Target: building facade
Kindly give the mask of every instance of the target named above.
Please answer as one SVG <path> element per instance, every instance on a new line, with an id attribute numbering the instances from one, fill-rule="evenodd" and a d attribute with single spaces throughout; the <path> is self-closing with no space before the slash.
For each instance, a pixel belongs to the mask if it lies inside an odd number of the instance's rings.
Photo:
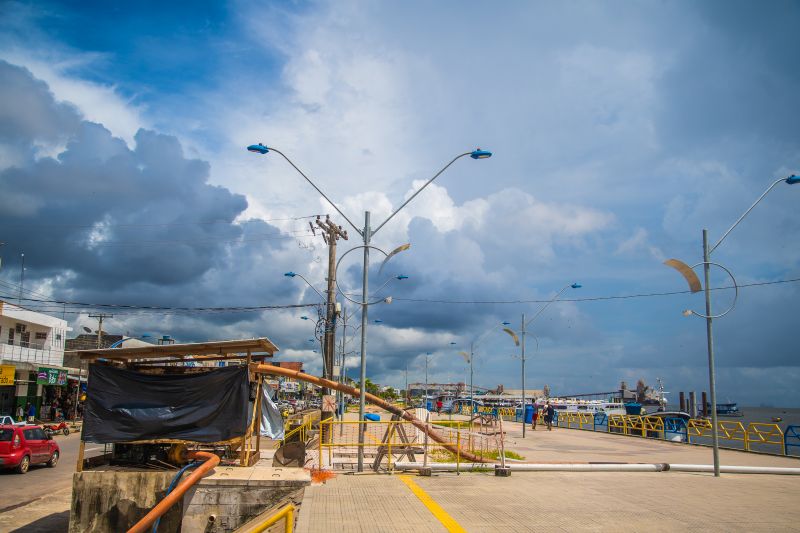
<path id="1" fill-rule="evenodd" d="M 47 418 L 51 418 L 54 404 L 62 409 L 67 403 L 69 384 L 68 370 L 63 366 L 66 335 L 70 329 L 65 320 L 32 311 L 0 300 L 0 414 L 18 417 L 20 407 L 27 418 L 32 405 L 36 418 L 41 418 L 43 407 L 47 407 Z"/>

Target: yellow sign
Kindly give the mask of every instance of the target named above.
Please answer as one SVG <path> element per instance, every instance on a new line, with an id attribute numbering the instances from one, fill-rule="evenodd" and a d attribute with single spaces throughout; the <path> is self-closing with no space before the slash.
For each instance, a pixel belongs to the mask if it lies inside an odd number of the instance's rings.
<path id="1" fill-rule="evenodd" d="M 0 386 L 14 385 L 15 367 L 11 365 L 0 365 Z"/>

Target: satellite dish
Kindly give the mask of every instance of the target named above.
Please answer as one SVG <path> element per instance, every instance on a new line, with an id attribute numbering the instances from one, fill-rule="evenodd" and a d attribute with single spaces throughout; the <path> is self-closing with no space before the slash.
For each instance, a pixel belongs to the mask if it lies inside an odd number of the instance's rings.
<path id="1" fill-rule="evenodd" d="M 87 333 L 92 333 L 92 330 L 89 328 L 85 326 L 83 326 L 83 330 Z"/>

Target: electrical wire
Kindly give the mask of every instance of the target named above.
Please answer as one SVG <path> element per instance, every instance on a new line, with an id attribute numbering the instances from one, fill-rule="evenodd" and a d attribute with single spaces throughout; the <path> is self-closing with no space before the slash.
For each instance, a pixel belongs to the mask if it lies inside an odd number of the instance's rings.
<path id="1" fill-rule="evenodd" d="M 482 305 L 546 303 L 551 300 L 452 300 L 409 298 L 393 297 L 393 301 L 397 302 L 402 301 L 417 303 L 459 304 Z M 654 297 L 680 295 L 692 293 L 688 290 L 675 291 L 652 293 L 646 293 L 623 295 L 590 297 L 580 298 L 562 298 L 553 303 L 562 302 L 586 302 Z M 792 278 L 794 279 L 779 280 L 767 282 L 758 282 L 746 284 L 738 284 L 739 288 L 753 287 L 798 282 L 800 278 Z M 725 290 L 729 290 L 735 287 L 731 286 L 712 287 L 710 291 Z"/>
<path id="2" fill-rule="evenodd" d="M 215 220 L 211 221 L 195 221 L 181 222 L 161 223 L 139 224 L 125 224 L 121 223 L 117 224 L 106 224 L 100 223 L 100 227 L 105 228 L 118 228 L 129 227 L 133 228 L 146 227 L 166 227 L 196 225 L 213 225 L 217 224 L 234 225 L 241 225 L 240 222 L 221 220 Z M 23 227 L 40 227 L 45 228 L 49 227 L 68 228 L 76 228 L 93 229 L 98 227 L 98 224 L 92 224 L 88 225 L 84 224 L 0 224 L 0 227 L 12 227 L 16 228 Z M 266 219 L 250 219 L 256 221 L 265 222 L 292 221 L 308 219 L 318 217 L 323 215 L 307 215 L 305 216 Z"/>

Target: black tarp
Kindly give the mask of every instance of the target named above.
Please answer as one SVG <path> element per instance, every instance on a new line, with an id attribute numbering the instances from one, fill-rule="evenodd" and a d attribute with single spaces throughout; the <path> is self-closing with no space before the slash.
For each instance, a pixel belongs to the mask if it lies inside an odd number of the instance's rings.
<path id="1" fill-rule="evenodd" d="M 218 368 L 201 373 L 173 375 L 153 375 L 93 364 L 89 368 L 87 399 L 84 411 L 83 440 L 98 443 L 124 442 L 155 439 L 177 439 L 207 443 L 221 441 L 243 436 L 248 420 L 249 380 L 247 366 Z"/>

